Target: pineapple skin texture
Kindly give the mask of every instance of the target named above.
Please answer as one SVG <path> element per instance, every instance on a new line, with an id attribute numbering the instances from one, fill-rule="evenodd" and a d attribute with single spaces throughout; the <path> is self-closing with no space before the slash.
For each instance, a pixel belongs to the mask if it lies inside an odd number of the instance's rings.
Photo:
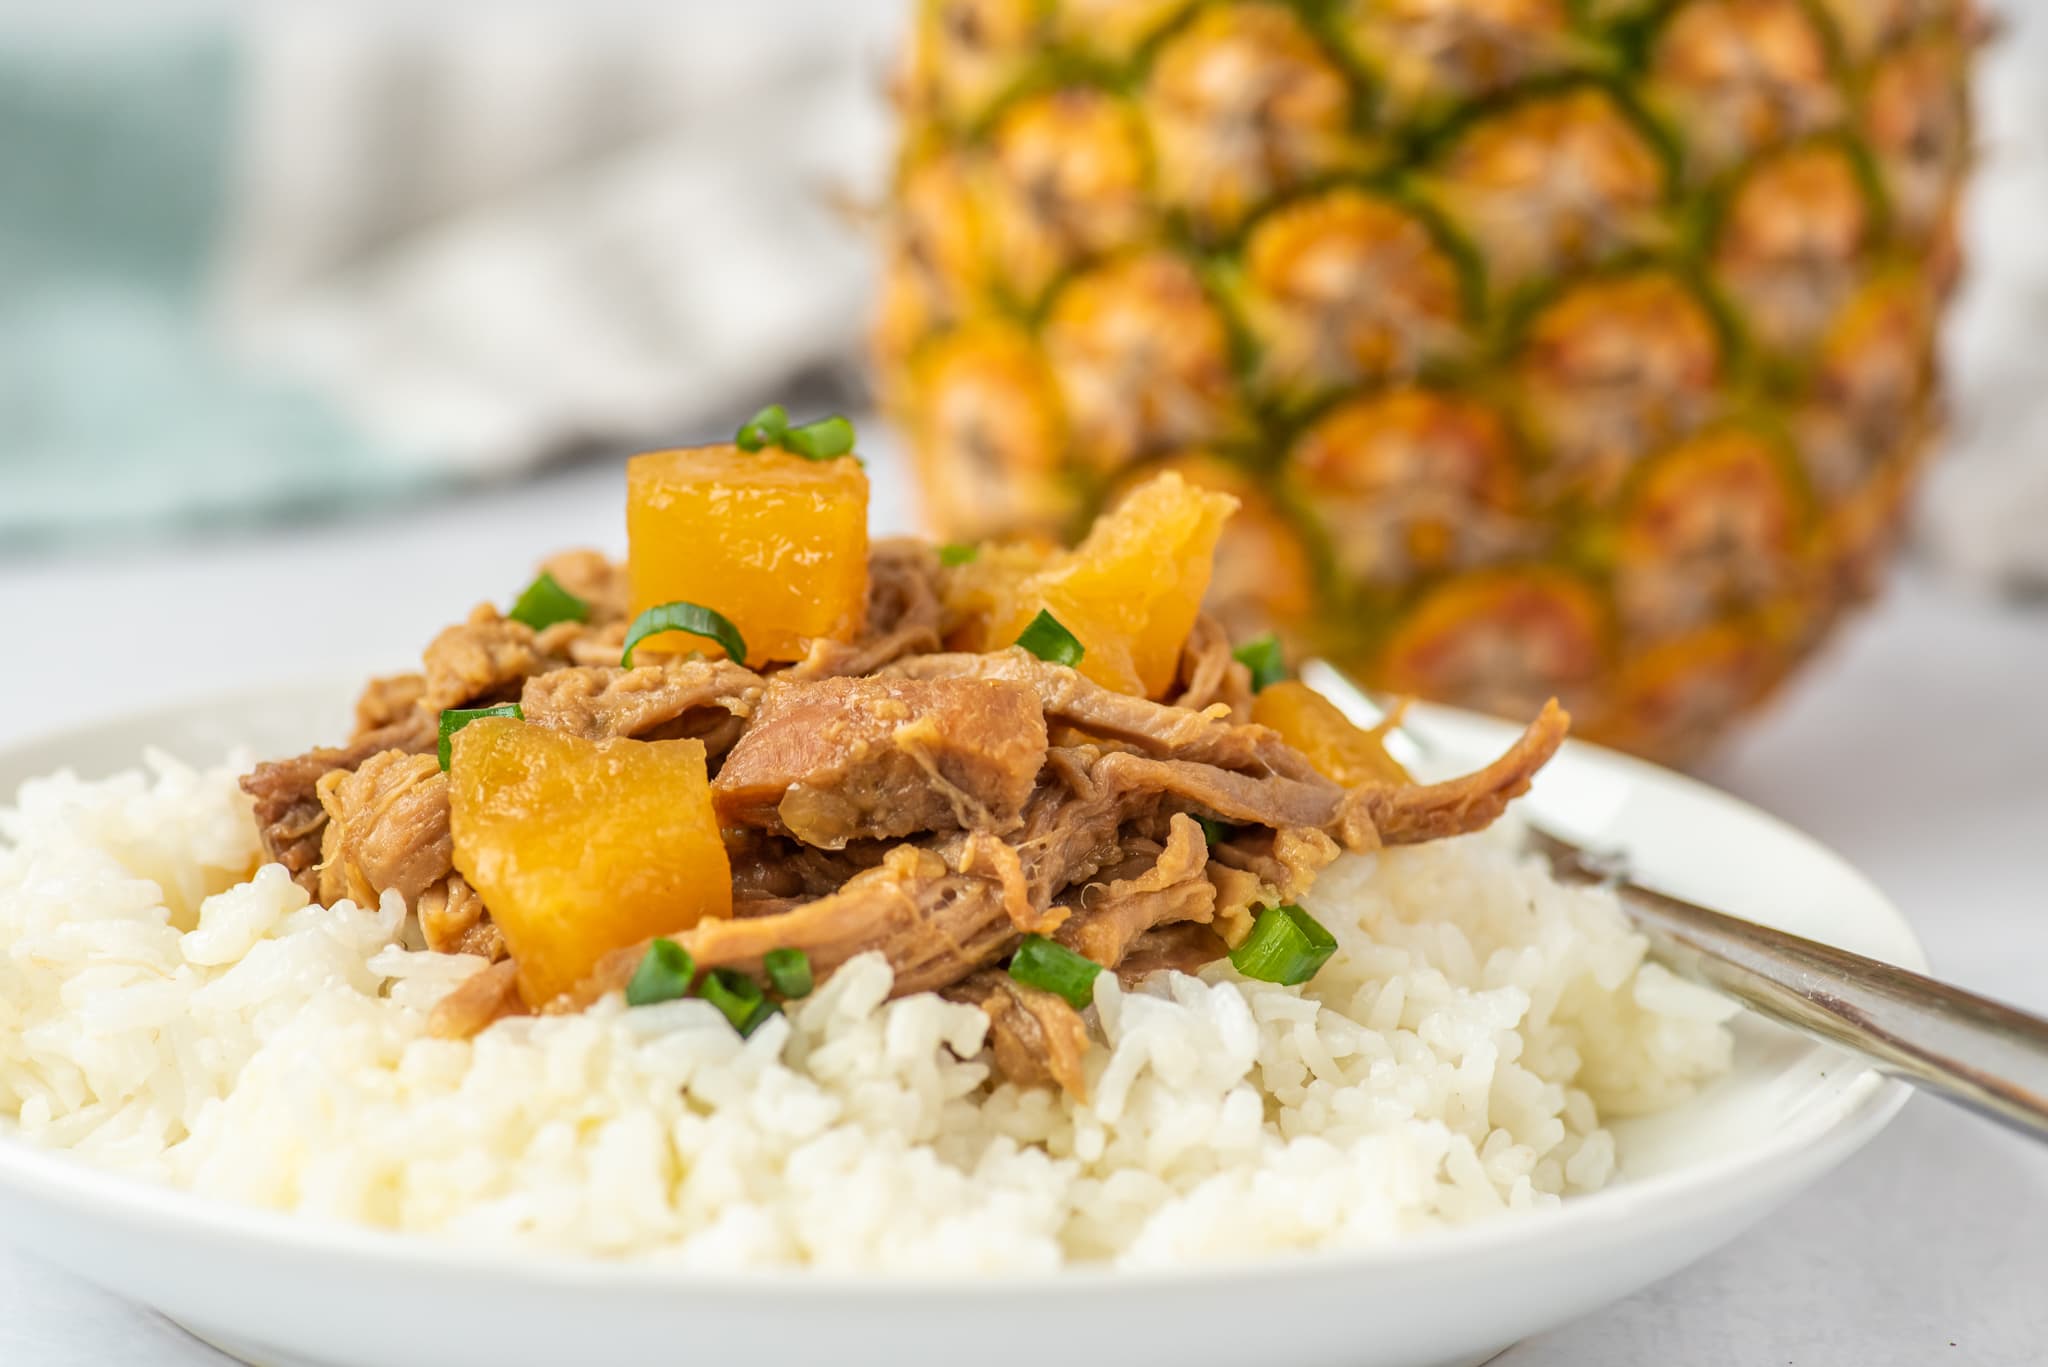
<path id="1" fill-rule="evenodd" d="M 930 520 L 944 535 L 1079 534 L 1093 515 L 1160 467 L 1240 499 L 1222 542 L 1210 601 L 1234 632 L 1271 626 L 1383 688 L 1522 717 L 1556 694 L 1589 736 L 1670 762 L 1691 759 L 1771 691 L 1879 581 L 1940 421 L 1935 332 L 1958 271 L 1956 211 L 1971 158 L 1968 67 L 1985 25 L 1964 0 L 920 0 L 895 91 L 903 122 L 873 344 L 882 399 L 909 439 Z"/>

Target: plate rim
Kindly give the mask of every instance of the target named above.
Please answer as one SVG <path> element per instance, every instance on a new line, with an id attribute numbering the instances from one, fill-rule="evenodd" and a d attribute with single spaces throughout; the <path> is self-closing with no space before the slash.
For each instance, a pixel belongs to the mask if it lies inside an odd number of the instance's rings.
<path id="1" fill-rule="evenodd" d="M 1765 1210 L 1854 1154 L 1886 1127 L 1914 1092 L 1910 1085 L 1834 1050 L 1855 1071 L 1817 1105 L 1760 1141 L 1695 1163 L 1568 1198 L 1552 1209 L 1509 1213 L 1463 1225 L 1418 1231 L 1373 1246 L 1280 1251 L 1173 1266 L 1129 1268 L 1090 1262 L 1025 1273 L 872 1272 L 783 1265 L 731 1270 L 542 1250 L 509 1251 L 422 1233 L 390 1230 L 232 1202 L 93 1164 L 64 1151 L 37 1147 L 0 1119 L 0 1186 L 88 1218 L 188 1239 L 199 1235 L 298 1256 L 373 1262 L 386 1271 L 470 1275 L 579 1292 L 623 1295 L 701 1290 L 730 1295 L 853 1297 L 885 1307 L 933 1295 L 1115 1294 L 1150 1287 L 1235 1289 L 1304 1276 L 1422 1274 L 1484 1255 L 1511 1256 L 1554 1242 L 1628 1239 L 1645 1216 L 1664 1224 L 1687 1224 L 1726 1203 L 1715 1197 L 1730 1182 L 1767 1186 L 1774 1195 Z M 75 723 L 0 743 L 0 771 L 13 768 L 29 753 L 89 745 L 112 727 L 162 729 L 182 714 L 329 706 L 344 717 L 353 690 L 331 679 L 306 679 L 176 696 L 92 722 Z M 1571 738 L 1560 753 L 1721 806 L 1772 829 L 1853 883 L 1905 951 L 1902 966 L 1925 970 L 1925 950 L 1909 919 L 1872 879 L 1821 841 L 1764 809 L 1698 779 L 1590 742 Z M 1449 732 L 1459 744 L 1498 744 L 1520 732 L 1514 723 L 1455 707 L 1417 702 L 1408 715 L 1426 732 Z M 0 790 L 0 806 L 12 802 L 12 783 Z M 141 751 L 122 770 L 142 764 Z"/>

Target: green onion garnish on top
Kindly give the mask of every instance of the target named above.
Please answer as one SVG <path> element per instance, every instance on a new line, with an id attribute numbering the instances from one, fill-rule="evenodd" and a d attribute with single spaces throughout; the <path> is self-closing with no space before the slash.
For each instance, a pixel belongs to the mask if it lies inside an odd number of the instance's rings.
<path id="1" fill-rule="evenodd" d="M 731 969 L 716 969 L 705 975 L 697 989 L 698 995 L 718 1008 L 744 1038 L 778 1009 L 768 1001 L 761 986 L 747 975 Z"/>
<path id="2" fill-rule="evenodd" d="M 506 616 L 512 620 L 520 622 L 537 631 L 562 621 L 586 622 L 590 610 L 587 602 L 562 587 L 549 572 L 543 571 L 520 595 Z"/>
<path id="3" fill-rule="evenodd" d="M 834 415 L 787 431 L 780 441 L 784 449 L 813 461 L 834 459 L 852 453 L 857 438 L 853 424 L 843 416 Z"/>
<path id="4" fill-rule="evenodd" d="M 788 414 L 780 404 L 771 404 L 757 412 L 748 422 L 739 428 L 734 443 L 747 452 L 759 451 L 770 445 L 780 445 L 788 427 Z"/>
<path id="5" fill-rule="evenodd" d="M 1019 983 L 1053 992 L 1078 1010 L 1091 1004 L 1094 980 L 1102 972 L 1102 966 L 1043 936 L 1030 934 L 1021 942 L 1008 967 L 1008 974 Z"/>
<path id="6" fill-rule="evenodd" d="M 740 633 L 730 620 L 712 609 L 684 600 L 649 607 L 636 617 L 629 629 L 622 652 L 621 665 L 630 668 L 636 646 L 646 637 L 672 630 L 687 632 L 716 642 L 735 663 L 745 663 L 746 645 Z"/>
<path id="7" fill-rule="evenodd" d="M 636 1007 L 679 999 L 688 994 L 695 971 L 693 957 L 679 944 L 672 940 L 658 938 L 653 940 L 624 992 L 628 1006 Z"/>
<path id="8" fill-rule="evenodd" d="M 838 458 L 852 452 L 857 437 L 853 424 L 843 416 L 836 415 L 795 427 L 789 426 L 787 410 L 778 404 L 763 408 L 736 432 L 735 444 L 743 450 L 754 452 L 774 446 L 804 458 L 816 461 Z"/>
<path id="9" fill-rule="evenodd" d="M 939 546 L 938 556 L 942 566 L 955 567 L 974 562 L 979 557 L 980 547 L 972 543 L 950 543 Z"/>
<path id="10" fill-rule="evenodd" d="M 1042 660 L 1071 667 L 1078 665 L 1086 653 L 1082 643 L 1048 611 L 1042 609 L 1017 638 L 1017 644 Z"/>
<path id="11" fill-rule="evenodd" d="M 1336 950 L 1336 941 L 1328 931 L 1298 906 L 1285 904 L 1266 908 L 1260 913 L 1249 936 L 1230 955 L 1231 962 L 1243 976 L 1287 986 L 1310 981 Z"/>
<path id="12" fill-rule="evenodd" d="M 1281 645 L 1274 634 L 1268 633 L 1243 644 L 1233 651 L 1233 658 L 1247 666 L 1250 672 L 1253 691 L 1258 692 L 1272 684 L 1287 679 L 1287 670 Z"/>
<path id="13" fill-rule="evenodd" d="M 804 950 L 793 948 L 779 948 L 767 952 L 763 958 L 763 967 L 771 985 L 786 999 L 797 999 L 808 995 L 813 990 L 814 982 L 812 967 Z"/>
<path id="14" fill-rule="evenodd" d="M 518 704 L 504 704 L 485 708 L 465 709 L 448 709 L 440 712 L 438 732 L 438 755 L 440 769 L 445 773 L 449 768 L 452 754 L 451 745 L 452 737 L 470 722 L 482 717 L 509 717 L 523 720 L 523 712 Z"/>

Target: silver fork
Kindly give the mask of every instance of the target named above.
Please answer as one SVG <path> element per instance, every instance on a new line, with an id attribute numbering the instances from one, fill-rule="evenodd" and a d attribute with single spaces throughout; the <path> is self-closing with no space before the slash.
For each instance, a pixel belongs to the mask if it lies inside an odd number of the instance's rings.
<path id="1" fill-rule="evenodd" d="M 1624 853 L 1594 851 L 1532 824 L 1526 842 L 1566 882 L 1606 884 L 1651 944 L 1653 954 L 1671 971 L 1720 990 L 1762 1015 L 1861 1055 L 1881 1070 L 2043 1141 L 2048 1141 L 2048 1020 L 1898 967 L 1710 909 L 1634 881 Z M 1311 661 L 1303 678 L 1356 718 L 1385 716 L 1386 708 L 1330 665 Z M 1428 752 L 1411 733 L 1397 728 L 1389 737 L 1398 760 L 1425 759 Z"/>

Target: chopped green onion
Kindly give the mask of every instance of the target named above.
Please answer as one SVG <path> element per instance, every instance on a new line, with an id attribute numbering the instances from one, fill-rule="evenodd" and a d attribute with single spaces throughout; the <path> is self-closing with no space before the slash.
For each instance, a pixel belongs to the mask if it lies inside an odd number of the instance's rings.
<path id="1" fill-rule="evenodd" d="M 788 428 L 788 414 L 780 404 L 771 404 L 758 412 L 737 431 L 735 442 L 741 449 L 752 452 L 761 450 L 771 444 L 780 445 Z"/>
<path id="2" fill-rule="evenodd" d="M 812 967 L 804 950 L 793 948 L 779 948 L 767 952 L 762 960 L 765 972 L 774 989 L 787 999 L 803 998 L 812 991 L 814 984 Z"/>
<path id="3" fill-rule="evenodd" d="M 519 596 L 506 616 L 537 631 L 559 622 L 568 621 L 582 622 L 589 618 L 589 606 L 586 601 L 563 588 L 549 572 L 543 571 Z"/>
<path id="4" fill-rule="evenodd" d="M 845 417 L 836 415 L 796 427 L 790 427 L 786 408 L 775 403 L 764 408 L 738 430 L 734 443 L 743 450 L 757 452 L 772 446 L 813 461 L 833 459 L 849 454 L 854 448 L 856 436 L 853 424 Z"/>
<path id="5" fill-rule="evenodd" d="M 635 618 L 626 637 L 621 659 L 622 666 L 631 667 L 635 647 L 646 637 L 670 630 L 679 630 L 715 641 L 735 663 L 744 663 L 746 652 L 744 639 L 731 621 L 712 609 L 685 600 L 652 606 Z"/>
<path id="6" fill-rule="evenodd" d="M 779 441 L 784 449 L 813 461 L 829 460 L 849 454 L 854 448 L 856 436 L 853 424 L 845 417 L 835 415 L 787 431 Z"/>
<path id="7" fill-rule="evenodd" d="M 956 567 L 974 562 L 980 554 L 980 545 L 969 543 L 948 543 L 939 547 L 938 556 L 942 565 L 949 567 Z"/>
<path id="8" fill-rule="evenodd" d="M 1196 820 L 1204 833 L 1206 844 L 1213 847 L 1234 837 L 1238 832 L 1238 827 L 1215 818 L 1197 815 Z"/>
<path id="9" fill-rule="evenodd" d="M 1053 992 L 1062 997 L 1078 1010 L 1086 1008 L 1092 1001 L 1093 983 L 1102 970 L 1102 966 L 1040 935 L 1028 935 L 1020 944 L 1008 967 L 1009 976 L 1020 983 Z"/>
<path id="10" fill-rule="evenodd" d="M 1233 652 L 1233 658 L 1247 666 L 1250 671 L 1253 691 L 1257 692 L 1288 677 L 1282 647 L 1274 634 L 1268 633 L 1237 647 Z"/>
<path id="11" fill-rule="evenodd" d="M 441 712 L 439 717 L 438 754 L 440 769 L 446 773 L 451 761 L 451 742 L 454 734 L 479 717 L 507 717 L 524 720 L 519 704 L 505 704 L 490 707 L 471 709 L 448 709 Z"/>
<path id="12" fill-rule="evenodd" d="M 742 1036 L 748 1035 L 770 1015 L 775 1013 L 773 1004 L 767 1001 L 762 987 L 747 975 L 731 969 L 716 969 L 705 975 L 697 987 L 698 995 L 718 1008 Z"/>
<path id="13" fill-rule="evenodd" d="M 1071 667 L 1077 665 L 1084 657 L 1085 649 L 1080 641 L 1048 611 L 1042 609 L 1017 638 L 1017 644 L 1042 660 Z"/>
<path id="14" fill-rule="evenodd" d="M 688 994 L 695 971 L 694 961 L 688 951 L 673 940 L 658 938 L 653 940 L 625 991 L 627 1005 L 635 1007 L 680 999 Z"/>
<path id="15" fill-rule="evenodd" d="M 1285 904 L 1266 908 L 1260 913 L 1249 936 L 1230 955 L 1231 962 L 1243 976 L 1283 985 L 1296 985 L 1311 980 L 1336 950 L 1336 941 L 1328 931 L 1298 906 Z"/>

